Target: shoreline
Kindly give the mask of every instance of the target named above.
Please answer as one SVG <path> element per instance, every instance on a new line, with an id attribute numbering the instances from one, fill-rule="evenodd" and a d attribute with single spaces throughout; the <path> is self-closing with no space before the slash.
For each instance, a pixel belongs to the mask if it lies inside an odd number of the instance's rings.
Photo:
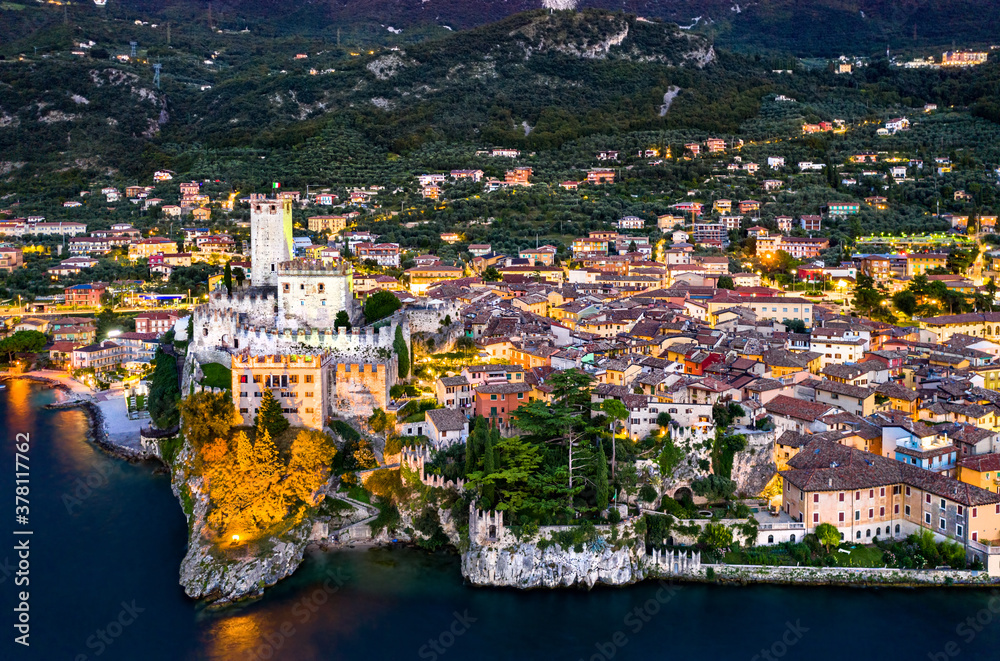
<path id="1" fill-rule="evenodd" d="M 703 565 L 704 569 L 712 568 L 716 573 L 710 578 L 705 575 L 647 573 L 640 580 L 619 584 L 598 582 L 594 587 L 621 588 L 653 581 L 668 581 L 680 584 L 693 584 L 739 587 L 755 585 L 772 585 L 786 587 L 895 588 L 902 589 L 958 587 L 976 589 L 995 588 L 1000 580 L 948 580 L 948 576 L 942 576 L 940 581 L 934 579 L 934 570 L 926 570 L 929 580 L 919 580 L 887 573 L 883 576 L 862 570 L 849 572 L 836 576 L 827 576 L 820 572 L 802 576 L 773 575 L 773 570 L 767 565 L 744 567 L 725 565 Z M 96 403 L 82 397 L 73 397 L 74 391 L 63 383 L 46 377 L 28 374 L 20 375 L 0 374 L 0 383 L 18 379 L 36 382 L 58 391 L 62 401 L 46 404 L 45 408 L 60 410 L 81 409 L 88 418 L 87 439 L 106 454 L 135 464 L 153 460 L 165 466 L 160 458 L 151 453 L 116 444 L 108 437 L 103 413 Z M 333 543 L 323 540 L 310 540 L 304 551 L 326 554 L 348 552 L 363 552 L 375 549 L 420 549 L 416 545 L 366 540 L 345 544 Z M 522 588 L 514 586 L 476 584 L 463 576 L 463 583 L 469 587 L 491 589 L 515 589 L 519 591 L 543 589 L 592 589 L 582 585 Z M 801 567 L 801 573 L 806 574 L 823 568 Z M 460 560 L 463 555 L 455 549 L 454 554 Z M 219 604 L 218 609 L 233 604 Z"/>
<path id="2" fill-rule="evenodd" d="M 67 385 L 49 377 L 27 374 L 13 375 L 6 373 L 0 375 L 0 383 L 15 380 L 23 380 L 39 383 L 58 392 L 60 401 L 46 404 L 44 408 L 55 410 L 81 409 L 88 418 L 88 426 L 87 439 L 108 455 L 134 463 L 139 463 L 150 460 L 160 460 L 157 456 L 151 453 L 120 445 L 111 441 L 106 430 L 103 412 L 95 403 L 78 395 Z"/>

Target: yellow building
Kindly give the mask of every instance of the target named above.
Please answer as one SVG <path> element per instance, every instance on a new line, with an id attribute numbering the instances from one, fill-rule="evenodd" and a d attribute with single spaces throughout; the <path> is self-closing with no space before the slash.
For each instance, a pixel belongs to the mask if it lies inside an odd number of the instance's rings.
<path id="1" fill-rule="evenodd" d="M 958 479 L 967 484 L 998 493 L 1000 493 L 1000 454 L 986 454 L 967 457 L 958 462 Z"/>
<path id="2" fill-rule="evenodd" d="M 424 295 L 429 287 L 439 282 L 455 279 L 463 277 L 464 273 L 463 269 L 457 267 L 438 265 L 432 266 L 420 266 L 409 269 L 404 273 L 409 276 L 409 292 L 415 295 Z"/>
<path id="3" fill-rule="evenodd" d="M 1000 312 L 988 312 L 984 313 L 972 313 L 945 315 L 921 319 L 920 327 L 936 333 L 938 343 L 946 343 L 954 334 L 963 334 L 990 339 L 1000 338 Z"/>
<path id="4" fill-rule="evenodd" d="M 151 256 L 162 253 L 166 254 L 178 252 L 178 246 L 176 241 L 171 241 L 165 238 L 154 237 L 139 241 L 129 245 L 128 255 L 130 260 L 147 259 Z"/>
<path id="5" fill-rule="evenodd" d="M 324 215 L 322 216 L 313 216 L 308 219 L 308 229 L 314 232 L 327 231 L 335 234 L 344 231 L 347 226 L 347 217 L 340 215 Z"/>
<path id="6" fill-rule="evenodd" d="M 296 355 L 268 355 L 252 356 L 245 351 L 232 356 L 232 391 L 237 410 L 237 425 L 250 425 L 258 412 L 263 391 L 268 388 L 280 404 L 284 414 L 292 426 L 306 427 L 311 429 L 322 430 L 329 405 L 329 365 L 333 363 L 330 356 Z"/>

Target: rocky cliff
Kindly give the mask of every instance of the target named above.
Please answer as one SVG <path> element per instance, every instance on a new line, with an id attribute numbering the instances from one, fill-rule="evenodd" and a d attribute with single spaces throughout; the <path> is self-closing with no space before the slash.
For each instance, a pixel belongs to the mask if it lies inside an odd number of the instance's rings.
<path id="1" fill-rule="evenodd" d="M 184 507 L 189 529 L 188 549 L 180 568 L 180 583 L 189 597 L 209 601 L 217 607 L 261 596 L 266 588 L 291 575 L 302 562 L 305 549 L 310 540 L 313 522 L 307 519 L 282 535 L 222 549 L 204 536 L 209 502 L 202 478 L 190 475 L 185 468 L 191 449 L 185 444 L 172 465 L 172 490 Z"/>
<path id="2" fill-rule="evenodd" d="M 558 544 L 540 549 L 534 542 L 502 546 L 473 546 L 462 555 L 461 569 L 464 578 L 476 586 L 514 587 L 523 589 L 580 586 L 590 588 L 599 583 L 607 585 L 627 585 L 641 580 L 645 577 L 637 557 L 630 547 L 616 549 L 608 547 L 598 550 L 585 549 L 580 552 L 562 549 Z"/>

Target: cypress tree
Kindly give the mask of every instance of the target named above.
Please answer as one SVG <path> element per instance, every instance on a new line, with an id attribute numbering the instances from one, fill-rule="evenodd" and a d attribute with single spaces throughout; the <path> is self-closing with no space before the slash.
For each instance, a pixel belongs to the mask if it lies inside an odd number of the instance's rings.
<path id="1" fill-rule="evenodd" d="M 155 357 L 155 369 L 153 373 L 149 397 L 149 412 L 157 427 L 166 429 L 177 425 L 180 419 L 178 404 L 180 397 L 177 366 L 175 357 L 158 348 Z"/>
<path id="2" fill-rule="evenodd" d="M 271 436 L 269 431 L 265 428 L 262 436 L 258 436 L 254 444 L 253 453 L 254 464 L 258 472 L 264 475 L 270 476 L 278 469 L 278 456 L 277 449 Z"/>
<path id="3" fill-rule="evenodd" d="M 410 358 L 409 351 L 404 338 L 401 326 L 397 326 L 393 345 L 398 359 L 398 374 L 400 379 L 404 379 L 408 378 L 410 366 Z"/>
<path id="4" fill-rule="evenodd" d="M 492 430 L 486 435 L 483 456 L 483 472 L 487 477 L 497 470 L 494 443 L 494 430 Z M 484 507 L 491 510 L 494 505 L 495 493 L 495 485 L 489 483 L 483 485 L 482 495 Z"/>
<path id="5" fill-rule="evenodd" d="M 233 287 L 233 275 L 232 271 L 231 262 L 227 262 L 225 266 L 223 282 L 228 294 L 231 295 Z"/>
<path id="6" fill-rule="evenodd" d="M 608 468 L 607 457 L 602 444 L 599 440 L 598 447 L 595 481 L 596 493 L 596 505 L 599 511 L 603 511 L 608 507 L 609 501 Z"/>
<path id="7" fill-rule="evenodd" d="M 474 424 L 473 430 L 466 442 L 465 467 L 465 473 L 466 475 L 477 470 L 477 465 L 479 461 L 483 442 L 483 436 L 486 431 L 486 424 L 485 419 L 481 417 L 477 417 Z"/>
<path id="8" fill-rule="evenodd" d="M 241 471 L 248 471 L 253 465 L 253 448 L 245 432 L 241 431 L 237 434 L 236 441 L 236 455 L 238 465 Z"/>

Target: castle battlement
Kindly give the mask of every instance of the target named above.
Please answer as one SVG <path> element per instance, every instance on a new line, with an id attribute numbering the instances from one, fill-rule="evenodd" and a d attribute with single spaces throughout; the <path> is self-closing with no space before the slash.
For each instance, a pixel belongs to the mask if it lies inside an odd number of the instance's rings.
<path id="1" fill-rule="evenodd" d="M 400 453 L 400 464 L 418 473 L 418 479 L 424 484 L 433 488 L 443 488 L 463 490 L 465 481 L 460 479 L 456 480 L 447 480 L 444 476 L 432 474 L 428 475 L 425 471 L 425 463 L 430 460 L 431 456 L 430 448 L 426 446 L 405 446 Z"/>
<path id="2" fill-rule="evenodd" d="M 480 545 L 486 543 L 495 542 L 502 539 L 505 531 L 503 519 L 503 511 L 489 510 L 482 510 L 475 507 L 474 503 L 470 503 L 469 530 L 470 540 Z"/>
<path id="3" fill-rule="evenodd" d="M 300 258 L 278 263 L 278 275 L 321 275 L 326 276 L 335 275 L 346 276 L 351 274 L 350 270 L 345 265 L 326 262 L 322 260 Z"/>

